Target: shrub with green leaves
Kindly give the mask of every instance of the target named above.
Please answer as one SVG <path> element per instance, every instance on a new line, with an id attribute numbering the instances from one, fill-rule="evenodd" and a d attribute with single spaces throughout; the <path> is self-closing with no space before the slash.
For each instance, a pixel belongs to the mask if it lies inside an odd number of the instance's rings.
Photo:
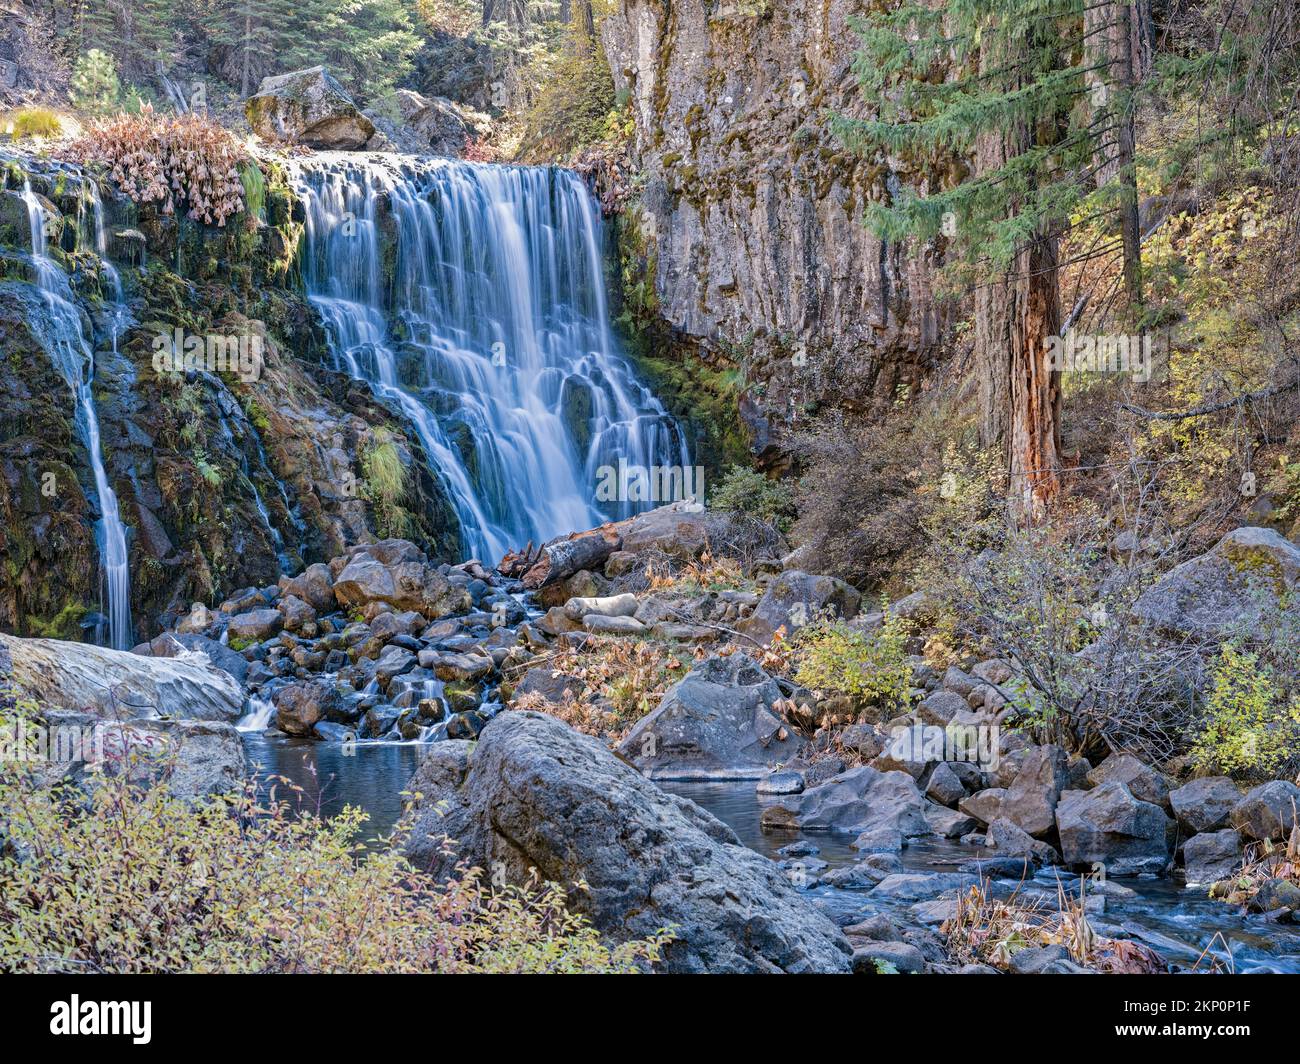
<path id="1" fill-rule="evenodd" d="M 888 709 L 904 709 L 909 702 L 912 685 L 912 667 L 906 652 L 908 622 L 886 611 L 885 621 L 877 631 L 869 632 L 835 619 L 820 618 L 800 629 L 794 642 L 797 665 L 793 676 L 797 682 L 810 689 L 840 693 L 866 703 L 877 703 Z"/>
<path id="2" fill-rule="evenodd" d="M 1204 729 L 1195 741 L 1192 753 L 1198 769 L 1248 778 L 1267 778 L 1290 773 L 1300 755 L 1300 701 L 1283 690 L 1270 666 L 1260 660 L 1259 655 L 1225 643 L 1213 670 L 1213 683 L 1205 705 Z"/>
<path id="3" fill-rule="evenodd" d="M 794 516 L 795 510 L 792 491 L 786 483 L 772 480 L 760 472 L 738 465 L 733 465 L 713 490 L 710 498 L 711 504 L 715 509 L 751 516 L 773 525 L 782 531 L 787 531 Z"/>
<path id="4" fill-rule="evenodd" d="M 0 769 L 0 971 L 151 973 L 206 972 L 413 972 L 616 973 L 642 971 L 659 957 L 668 933 L 616 945 L 605 942 L 586 919 L 568 908 L 562 887 L 538 882 L 492 890 L 472 868 L 450 882 L 438 883 L 409 863 L 394 845 L 369 849 L 357 840 L 367 816 L 351 806 L 330 820 L 292 809 L 283 792 L 260 798 L 251 782 L 245 790 L 197 805 L 171 797 L 165 782 L 131 783 L 127 774 L 101 777 L 90 792 L 72 781 L 43 786 L 44 764 L 6 759 Z M 12 724 L 32 708 L 0 699 L 0 724 Z"/>
<path id="5" fill-rule="evenodd" d="M 376 431 L 373 439 L 364 449 L 361 456 L 362 471 L 364 479 L 364 494 L 373 506 L 377 531 L 383 537 L 399 537 L 409 534 L 410 526 L 409 516 L 401 504 L 407 490 L 406 471 L 391 434 L 382 429 Z"/>

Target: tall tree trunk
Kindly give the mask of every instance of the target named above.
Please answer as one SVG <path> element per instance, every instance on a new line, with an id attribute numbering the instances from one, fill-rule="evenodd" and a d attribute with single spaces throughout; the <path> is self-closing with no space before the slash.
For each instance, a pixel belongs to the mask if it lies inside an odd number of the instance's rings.
<path id="1" fill-rule="evenodd" d="M 1095 182 L 1099 188 L 1112 183 L 1119 183 L 1118 219 L 1122 247 L 1124 287 L 1132 317 L 1136 317 L 1142 304 L 1141 240 L 1136 182 L 1134 112 L 1132 93 L 1138 81 L 1142 42 L 1139 35 L 1143 14 L 1132 0 L 1118 0 L 1090 7 L 1083 18 L 1088 41 L 1086 65 L 1096 68 L 1088 75 L 1092 79 L 1094 120 L 1109 120 L 1111 127 L 1099 134 L 1094 159 Z"/>
<path id="2" fill-rule="evenodd" d="M 1022 522 L 1037 516 L 1059 492 L 1060 420 L 1060 373 L 1049 365 L 1049 340 L 1058 333 L 1061 323 L 1059 293 L 1057 241 L 1054 235 L 1040 234 L 1023 244 L 1008 267 L 975 290 L 975 351 L 979 390 L 981 446 L 1003 446 L 1010 486 L 1009 503 L 1013 515 Z M 976 145 L 975 166 L 977 173 L 990 173 L 1025 151 L 1032 143 L 1032 130 L 1021 128 L 982 135 Z M 991 55 L 985 62 L 996 63 Z"/>
<path id="3" fill-rule="evenodd" d="M 1117 141 L 1119 170 L 1123 199 L 1120 206 L 1124 280 L 1131 317 L 1136 318 L 1142 307 L 1141 237 L 1136 179 L 1136 145 L 1134 117 L 1136 106 L 1133 96 L 1137 81 L 1134 32 L 1136 20 L 1126 0 L 1118 5 L 1119 33 L 1116 69 L 1123 93 L 1121 104 L 1122 110 L 1118 113 L 1119 128 Z"/>

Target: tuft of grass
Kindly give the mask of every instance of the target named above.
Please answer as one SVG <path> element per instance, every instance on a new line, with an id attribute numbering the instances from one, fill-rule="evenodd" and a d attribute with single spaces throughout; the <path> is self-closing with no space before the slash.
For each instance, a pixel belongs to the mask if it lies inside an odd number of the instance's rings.
<path id="1" fill-rule="evenodd" d="M 62 134 L 62 124 L 58 115 L 50 109 L 37 107 L 24 107 L 8 113 L 0 122 L 5 130 L 15 141 L 31 137 L 56 138 Z"/>

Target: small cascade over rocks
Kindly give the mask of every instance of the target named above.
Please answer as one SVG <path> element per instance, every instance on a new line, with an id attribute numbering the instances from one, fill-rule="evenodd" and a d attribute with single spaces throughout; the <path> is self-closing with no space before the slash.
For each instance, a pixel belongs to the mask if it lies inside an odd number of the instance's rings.
<path id="1" fill-rule="evenodd" d="M 98 533 L 103 580 L 106 587 L 109 646 L 121 650 L 131 646 L 130 577 L 126 530 L 120 515 L 117 497 L 108 479 L 103 460 L 99 422 L 92 391 L 95 373 L 94 350 L 83 329 L 82 316 L 75 303 L 67 276 L 48 253 L 45 210 L 28 180 L 20 193 L 27 208 L 31 234 L 31 252 L 37 287 L 47 310 L 46 321 L 33 323 L 49 356 L 73 393 L 76 409 L 75 422 L 87 450 L 93 474 L 96 500 L 100 514 Z M 114 284 L 116 304 L 112 314 L 112 338 L 114 349 L 127 317 L 117 273 L 105 259 L 106 274 Z M 91 194 L 96 242 L 103 258 L 103 223 L 97 195 Z"/>
<path id="2" fill-rule="evenodd" d="M 611 332 L 603 279 L 599 217 L 595 202 L 576 174 L 556 168 L 502 166 L 410 157 L 322 154 L 295 163 L 295 181 L 307 207 L 303 274 L 310 298 L 325 323 L 336 367 L 367 383 L 412 424 L 453 504 L 470 555 L 494 561 L 509 549 L 633 514 L 662 499 L 622 499 L 631 492 L 597 492 L 611 469 L 689 469 L 689 457 L 681 429 L 633 371 Z"/>

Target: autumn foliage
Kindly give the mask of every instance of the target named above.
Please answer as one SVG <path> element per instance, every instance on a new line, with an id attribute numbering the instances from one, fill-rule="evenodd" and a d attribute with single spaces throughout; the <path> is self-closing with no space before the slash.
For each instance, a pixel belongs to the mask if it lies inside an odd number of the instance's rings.
<path id="1" fill-rule="evenodd" d="M 138 204 L 157 203 L 165 215 L 184 209 L 192 220 L 220 227 L 244 208 L 244 189 L 238 168 L 250 159 L 243 145 L 217 122 L 199 115 L 158 116 L 148 106 L 140 114 L 121 114 L 92 126 L 89 131 L 65 150 L 66 157 L 83 164 L 102 164 L 122 191 Z"/>

